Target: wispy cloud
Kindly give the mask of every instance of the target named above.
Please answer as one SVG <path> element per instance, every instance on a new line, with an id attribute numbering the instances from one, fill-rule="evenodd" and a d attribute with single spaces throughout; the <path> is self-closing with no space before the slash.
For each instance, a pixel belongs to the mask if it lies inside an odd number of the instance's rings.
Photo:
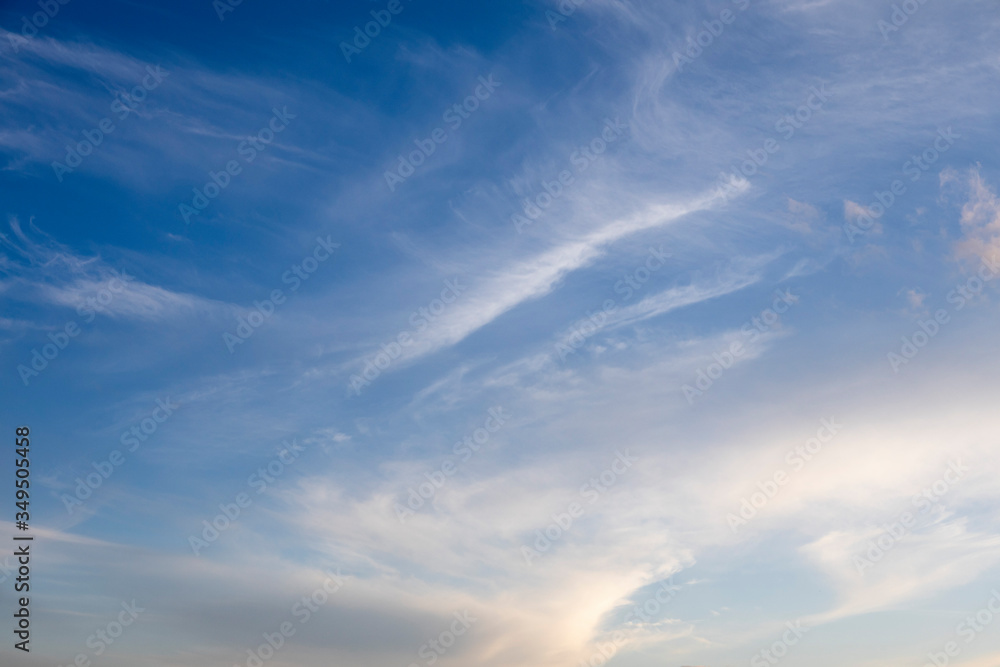
<path id="1" fill-rule="evenodd" d="M 1000 256 L 1000 201 L 993 189 L 989 187 L 978 168 L 973 168 L 962 174 L 952 169 L 944 170 L 939 177 L 942 186 L 958 186 L 967 193 L 968 198 L 962 206 L 960 223 L 963 236 L 955 247 L 960 257 L 994 261 Z"/>
<path id="2" fill-rule="evenodd" d="M 523 303 L 550 294 L 565 276 L 590 265 L 607 252 L 615 242 L 640 232 L 673 224 L 692 213 L 710 210 L 728 199 L 716 191 L 711 191 L 683 203 L 652 205 L 639 212 L 602 225 L 577 239 L 563 242 L 527 260 L 517 260 L 480 280 L 461 301 L 451 308 L 406 350 L 405 358 L 415 358 L 456 343 Z M 694 288 L 664 298 L 662 303 L 646 300 L 632 308 L 653 311 L 699 298 L 708 298 L 709 291 Z M 732 286 L 720 289 L 737 289 Z"/>
<path id="3" fill-rule="evenodd" d="M 12 236 L 0 234 L 0 243 L 6 252 L 0 256 L 0 269 L 7 277 L 0 282 L 0 291 L 10 299 L 77 310 L 82 309 L 91 313 L 99 312 L 109 317 L 149 321 L 166 320 L 185 315 L 228 313 L 234 311 L 231 305 L 190 294 L 173 291 L 141 281 L 120 268 L 113 267 L 99 256 L 81 256 L 57 241 L 29 221 L 29 229 L 38 240 L 29 237 L 16 217 L 8 220 Z"/>

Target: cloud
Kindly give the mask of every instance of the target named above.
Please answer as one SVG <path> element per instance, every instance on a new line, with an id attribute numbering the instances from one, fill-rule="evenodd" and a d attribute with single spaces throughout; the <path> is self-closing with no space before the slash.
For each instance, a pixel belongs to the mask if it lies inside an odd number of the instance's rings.
<path id="1" fill-rule="evenodd" d="M 565 276 L 590 265 L 607 252 L 609 246 L 628 236 L 674 223 L 691 213 L 709 210 L 724 203 L 733 193 L 725 196 L 714 190 L 681 203 L 650 205 L 636 213 L 605 224 L 575 240 L 565 241 L 529 259 L 514 261 L 483 279 L 437 320 L 427 331 L 414 337 L 414 344 L 405 349 L 404 358 L 416 358 L 457 343 L 524 302 L 542 297 L 550 293 Z M 727 287 L 709 288 L 707 292 L 695 287 L 664 296 L 661 301 L 645 300 L 643 307 L 649 316 L 715 293 L 736 288 L 734 283 Z M 747 187 L 745 183 L 735 193 L 745 192 Z"/>
<path id="2" fill-rule="evenodd" d="M 293 115 L 309 102 L 292 83 L 246 74 L 214 71 L 178 52 L 161 55 L 127 53 L 80 39 L 72 42 L 39 35 L 23 46 L 18 54 L 0 53 L 0 60 L 9 64 L 0 104 L 5 122 L 0 131 L 0 148 L 7 149 L 9 161 L 5 169 L 44 179 L 57 179 L 52 163 L 67 163 L 67 146 L 76 146 L 86 130 L 93 136 L 103 118 L 114 127 L 106 136 L 68 173 L 58 172 L 59 184 L 84 172 L 126 184 L 140 191 L 162 193 L 190 179 L 195 186 L 204 185 L 209 170 L 217 170 L 236 155 L 236 145 L 268 122 L 273 106 L 289 105 Z M 255 162 L 309 168 L 318 164 L 329 165 L 330 158 L 308 147 L 296 147 L 287 132 L 268 146 Z M 152 83 L 142 97 L 122 107 L 123 95 L 129 95 L 145 80 Z M 350 112 L 358 104 L 328 91 L 326 99 Z M 266 170 L 255 169 L 239 183 L 262 179 Z M 258 196 L 263 188 L 243 190 Z M 8 32 L 0 35 L 5 44 Z M 151 80 L 150 70 L 159 74 Z"/>
<path id="3" fill-rule="evenodd" d="M 817 231 L 817 226 L 822 220 L 822 216 L 817 208 L 807 203 L 788 198 L 787 201 L 787 218 L 785 224 L 790 228 L 798 232 L 805 234 Z"/>
<path id="4" fill-rule="evenodd" d="M 881 222 L 879 222 L 879 216 L 870 208 L 849 200 L 844 199 L 844 217 L 846 221 L 856 224 L 862 222 L 869 233 L 881 234 L 883 230 Z M 875 223 L 868 230 L 868 224 L 873 221 Z"/>
<path id="5" fill-rule="evenodd" d="M 701 282 L 669 289 L 645 298 L 641 301 L 609 317 L 608 328 L 633 324 L 661 315 L 682 307 L 698 303 L 736 292 L 758 282 L 762 278 L 758 270 L 773 257 L 763 257 L 737 262 L 723 270 L 715 280 Z"/>
<path id="6" fill-rule="evenodd" d="M 446 614 L 450 599 L 471 588 L 480 591 L 476 596 L 476 612 L 486 618 L 484 634 L 472 639 L 468 661 L 489 665 L 535 664 L 546 665 L 575 664 L 592 652 L 603 618 L 641 587 L 679 570 L 690 558 L 669 544 L 668 536 L 644 529 L 617 527 L 623 516 L 636 515 L 635 499 L 625 487 L 617 498 L 609 496 L 587 508 L 587 520 L 529 566 L 519 548 L 536 540 L 533 531 L 552 521 L 550 514 L 565 507 L 564 488 L 553 493 L 554 471 L 533 470 L 513 471 L 466 482 L 454 480 L 434 500 L 435 509 L 420 512 L 401 525 L 392 504 L 407 500 L 387 491 L 407 482 L 414 471 L 400 470 L 386 486 L 365 499 L 353 499 L 319 477 L 304 481 L 291 495 L 298 529 L 315 535 L 318 547 L 328 551 L 331 556 L 383 579 L 389 586 L 414 595 L 420 588 L 407 581 L 411 577 L 436 582 L 433 592 L 420 593 L 421 604 Z M 606 539 L 594 544 L 589 535 L 604 534 Z M 561 476 L 576 490 L 571 476 Z M 437 573 L 449 573 L 443 581 Z"/>
<path id="7" fill-rule="evenodd" d="M 991 532 L 969 530 L 968 519 L 945 516 L 936 518 L 927 528 L 920 527 L 897 541 L 882 556 L 878 545 L 873 549 L 870 545 L 886 534 L 886 528 L 842 530 L 833 531 L 802 547 L 802 552 L 817 564 L 836 582 L 840 599 L 837 606 L 806 621 L 810 624 L 826 622 L 845 617 L 893 608 L 903 603 L 970 583 L 1000 563 L 1000 537 Z M 873 559 L 860 573 L 855 558 Z"/>
<path id="8" fill-rule="evenodd" d="M 912 309 L 920 311 L 920 310 L 924 309 L 924 302 L 927 296 L 926 294 L 914 289 L 906 290 L 906 297 L 909 304 Z"/>
<path id="9" fill-rule="evenodd" d="M 968 193 L 968 200 L 962 205 L 960 223 L 963 236 L 956 245 L 956 252 L 960 258 L 995 261 L 1000 254 L 1000 199 L 982 176 L 979 168 L 971 168 L 963 175 L 952 169 L 942 172 L 940 179 L 941 185 L 957 184 Z"/>
<path id="10" fill-rule="evenodd" d="M 141 281 L 124 271 L 111 266 L 99 256 L 80 256 L 48 235 L 29 221 L 29 228 L 39 240 L 35 240 L 24 232 L 18 219 L 12 216 L 9 221 L 12 236 L 0 233 L 0 245 L 5 251 L 0 257 L 0 269 L 8 276 L 0 282 L 0 293 L 19 301 L 102 314 L 112 318 L 140 321 L 163 321 L 182 316 L 202 313 L 217 314 L 232 312 L 233 306 L 196 295 L 173 291 Z"/>

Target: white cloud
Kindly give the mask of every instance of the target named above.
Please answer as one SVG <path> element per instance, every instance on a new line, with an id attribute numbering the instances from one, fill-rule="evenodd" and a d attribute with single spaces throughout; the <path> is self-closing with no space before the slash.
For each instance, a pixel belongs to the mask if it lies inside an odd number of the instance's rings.
<path id="1" fill-rule="evenodd" d="M 633 234 L 673 223 L 694 212 L 709 210 L 724 203 L 726 197 L 714 190 L 682 203 L 651 205 L 639 212 L 607 223 L 575 240 L 564 242 L 527 260 L 518 260 L 489 276 L 473 287 L 423 334 L 415 336 L 414 344 L 404 349 L 405 358 L 418 357 L 458 342 L 520 304 L 549 294 L 565 275 L 589 265 L 604 254 L 613 243 Z M 697 289 L 682 296 L 675 295 L 667 299 L 671 303 L 696 298 Z M 651 310 L 670 307 L 667 302 L 660 304 L 648 300 L 646 307 Z M 735 192 L 744 192 L 748 187 L 744 182 Z"/>
<path id="2" fill-rule="evenodd" d="M 13 237 L 0 234 L 0 244 L 7 252 L 0 256 L 0 264 L 11 277 L 0 283 L 0 292 L 22 301 L 52 305 L 77 311 L 98 313 L 114 318 L 148 321 L 162 321 L 185 315 L 234 312 L 234 308 L 227 304 L 149 284 L 111 266 L 99 256 L 83 257 L 56 241 L 29 222 L 31 230 L 41 241 L 34 240 L 23 231 L 17 218 L 11 218 L 9 222 Z"/>

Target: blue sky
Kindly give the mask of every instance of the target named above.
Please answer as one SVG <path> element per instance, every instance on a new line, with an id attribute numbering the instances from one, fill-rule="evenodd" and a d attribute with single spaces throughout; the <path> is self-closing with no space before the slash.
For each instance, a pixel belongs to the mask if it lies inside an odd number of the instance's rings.
<path id="1" fill-rule="evenodd" d="M 0 348 L 5 429 L 32 428 L 33 648 L 29 656 L 2 643 L 3 664 L 149 666 L 253 665 L 267 634 L 294 628 L 264 665 L 570 665 L 610 663 L 621 667 L 775 665 L 905 667 L 941 658 L 961 667 L 994 667 L 1000 646 L 989 603 L 1000 582 L 997 342 L 1000 232 L 998 7 L 989 1 L 721 0 L 708 2 L 597 0 L 510 3 L 372 2 L 101 4 L 51 3 L 11 2 L 0 10 L 1 193 Z M 113 643 L 92 638 L 118 618 L 124 602 L 144 609 Z M 294 605 L 319 590 L 324 601 L 306 617 Z"/>

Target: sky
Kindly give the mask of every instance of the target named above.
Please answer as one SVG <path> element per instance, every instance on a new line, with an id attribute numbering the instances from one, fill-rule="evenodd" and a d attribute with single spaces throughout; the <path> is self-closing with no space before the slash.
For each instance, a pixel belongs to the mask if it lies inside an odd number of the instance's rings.
<path id="1" fill-rule="evenodd" d="M 230 0 L 160 3 L 43 0 L 0 5 L 0 423 L 12 446 L 16 427 L 31 429 L 31 652 L 6 628 L 0 650 L 3 665 L 106 667 L 298 666 L 769 667 L 993 667 L 1000 662 L 1000 412 L 1000 279 L 1000 6 L 989 0 L 531 0 L 495 3 L 414 0 L 276 3 Z M 0 462 L 0 610 L 14 627 L 14 454 Z"/>

